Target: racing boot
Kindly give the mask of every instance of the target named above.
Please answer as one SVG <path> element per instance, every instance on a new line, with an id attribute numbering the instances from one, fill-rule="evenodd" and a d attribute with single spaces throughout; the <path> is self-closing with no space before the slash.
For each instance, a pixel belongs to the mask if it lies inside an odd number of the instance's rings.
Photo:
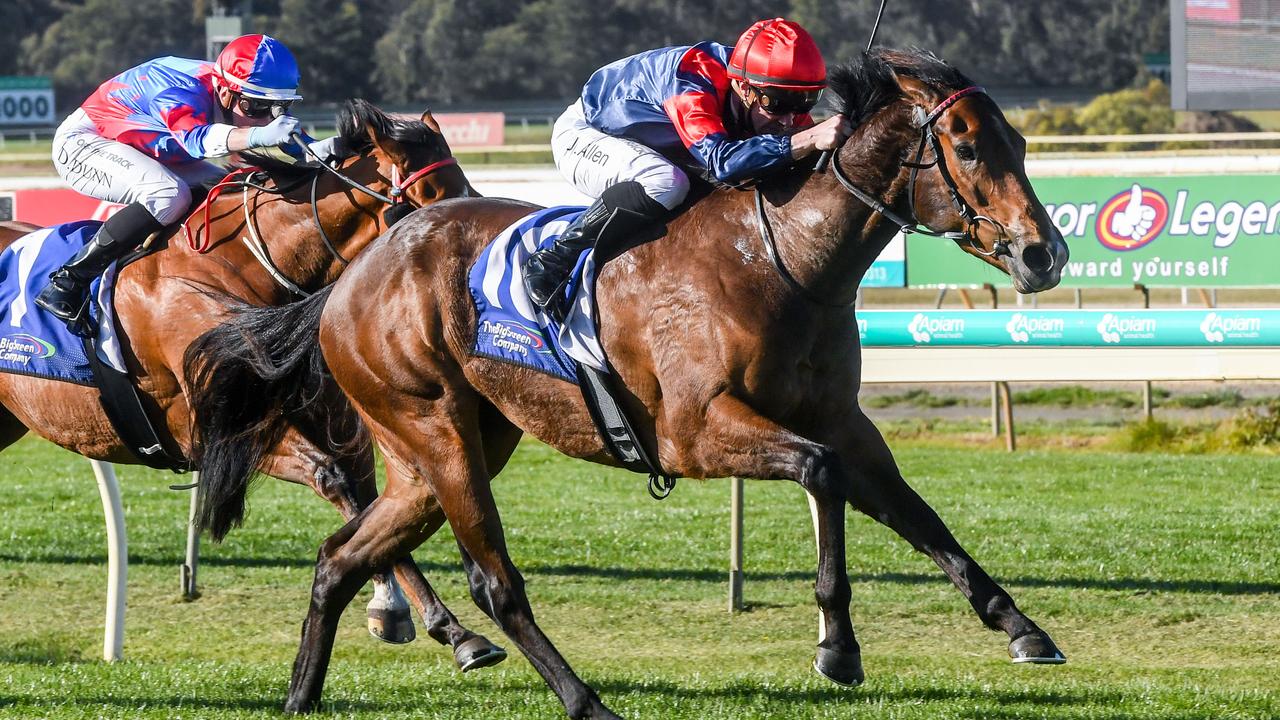
<path id="1" fill-rule="evenodd" d="M 74 334 L 86 337 L 92 336 L 96 330 L 89 315 L 88 290 L 93 279 L 99 275 L 115 260 L 123 256 L 142 242 L 152 233 L 164 228 L 142 204 L 134 203 L 123 208 L 108 219 L 91 240 L 60 268 L 50 275 L 50 281 L 35 298 L 35 304 L 64 321 Z"/>
<path id="2" fill-rule="evenodd" d="M 551 317 L 562 321 L 565 308 L 564 290 L 579 256 L 584 251 L 594 247 L 600 232 L 612 216 L 603 199 L 598 199 L 575 219 L 551 245 L 532 254 L 524 265 L 524 281 L 532 302 Z"/>
<path id="3" fill-rule="evenodd" d="M 534 304 L 555 321 L 563 322 L 571 306 L 565 290 L 580 254 L 584 251 L 597 247 L 611 256 L 627 247 L 627 240 L 639 230 L 652 224 L 667 212 L 663 206 L 647 196 L 639 182 L 627 181 L 610 187 L 549 246 L 531 255 L 524 265 L 524 282 Z"/>

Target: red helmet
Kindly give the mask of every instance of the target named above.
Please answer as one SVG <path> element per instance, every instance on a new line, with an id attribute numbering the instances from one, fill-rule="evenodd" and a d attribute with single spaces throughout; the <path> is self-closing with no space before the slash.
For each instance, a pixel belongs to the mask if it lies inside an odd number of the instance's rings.
<path id="1" fill-rule="evenodd" d="M 754 85 L 799 90 L 820 90 L 826 86 L 826 66 L 818 47 L 810 35 L 798 23 L 780 18 L 758 21 L 745 31 L 736 43 L 728 65 L 728 76 Z"/>

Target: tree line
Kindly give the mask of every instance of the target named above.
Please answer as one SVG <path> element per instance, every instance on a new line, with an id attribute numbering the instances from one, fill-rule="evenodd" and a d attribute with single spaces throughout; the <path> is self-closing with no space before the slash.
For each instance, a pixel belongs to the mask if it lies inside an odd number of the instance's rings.
<path id="1" fill-rule="evenodd" d="M 738 0 L 734 2 L 623 0 L 253 0 L 250 30 L 275 35 L 295 51 L 303 70 L 303 91 L 309 102 L 335 102 L 357 95 L 382 103 L 428 103 L 440 106 L 507 100 L 559 100 L 573 97 L 594 68 L 644 49 L 712 40 L 729 44 L 754 20 L 781 15 L 799 21 L 812 33 L 830 63 L 853 57 L 864 48 L 879 4 L 877 0 Z M 1162 0 L 1058 0 L 1049 4 L 1018 0 L 890 0 L 877 39 L 878 44 L 929 48 L 985 85 L 1108 90 L 1130 86 L 1143 75 L 1142 54 L 1168 52 L 1168 4 Z M 6 0 L 0 7 L 0 75 L 40 75 L 52 78 L 61 108 L 74 107 L 105 79 L 126 68 L 157 55 L 203 56 L 208 0 Z"/>

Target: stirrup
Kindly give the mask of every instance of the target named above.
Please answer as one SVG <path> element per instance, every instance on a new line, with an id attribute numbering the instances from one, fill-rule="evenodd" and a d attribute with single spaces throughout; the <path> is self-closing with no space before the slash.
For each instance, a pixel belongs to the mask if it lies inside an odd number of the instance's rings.
<path id="1" fill-rule="evenodd" d="M 98 326 L 91 316 L 90 311 L 91 293 L 85 292 L 76 311 L 70 314 L 59 312 L 37 296 L 36 301 L 37 305 L 64 323 L 72 333 L 80 337 L 91 338 L 96 336 Z"/>
<path id="2" fill-rule="evenodd" d="M 91 299 L 87 294 L 80 308 L 75 315 L 70 318 L 60 317 L 74 335 L 84 338 L 95 338 L 99 327 L 89 311 Z"/>

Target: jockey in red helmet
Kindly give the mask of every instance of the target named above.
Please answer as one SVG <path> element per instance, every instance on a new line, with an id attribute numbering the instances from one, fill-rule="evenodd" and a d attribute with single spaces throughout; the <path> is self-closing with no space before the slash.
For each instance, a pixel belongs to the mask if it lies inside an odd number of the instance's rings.
<path id="1" fill-rule="evenodd" d="M 662 220 L 685 200 L 690 181 L 681 166 L 691 166 L 721 182 L 734 184 L 750 181 L 820 150 L 835 149 L 851 131 L 848 121 L 837 115 L 815 126 L 809 114 L 826 86 L 826 66 L 816 44 L 802 26 L 779 17 L 757 22 L 743 33 L 733 48 L 712 42 L 649 51 L 619 60 L 596 71 L 584 86 L 581 98 L 569 107 L 556 122 L 551 143 L 555 162 L 566 179 L 582 192 L 597 199 L 552 246 L 534 254 L 524 266 L 525 283 L 533 301 L 551 317 L 564 318 L 563 288 L 580 252 L 594 246 L 607 222 L 611 235 Z"/>
<path id="2" fill-rule="evenodd" d="M 86 291 L 93 278 L 156 231 L 182 218 L 192 202 L 191 188 L 222 178 L 227 170 L 206 160 L 253 148 L 279 146 L 297 156 L 303 151 L 290 138 L 299 128 L 298 120 L 287 114 L 290 104 L 302 98 L 297 92 L 300 75 L 294 56 L 281 42 L 264 35 L 245 35 L 230 42 L 214 62 L 163 56 L 134 67 L 105 82 L 60 125 L 53 142 L 53 162 L 60 176 L 76 191 L 103 200 L 127 204 L 108 219 L 90 242 L 54 274 L 34 302 L 81 331 L 88 331 Z M 328 148 L 319 147 L 322 158 Z"/>

